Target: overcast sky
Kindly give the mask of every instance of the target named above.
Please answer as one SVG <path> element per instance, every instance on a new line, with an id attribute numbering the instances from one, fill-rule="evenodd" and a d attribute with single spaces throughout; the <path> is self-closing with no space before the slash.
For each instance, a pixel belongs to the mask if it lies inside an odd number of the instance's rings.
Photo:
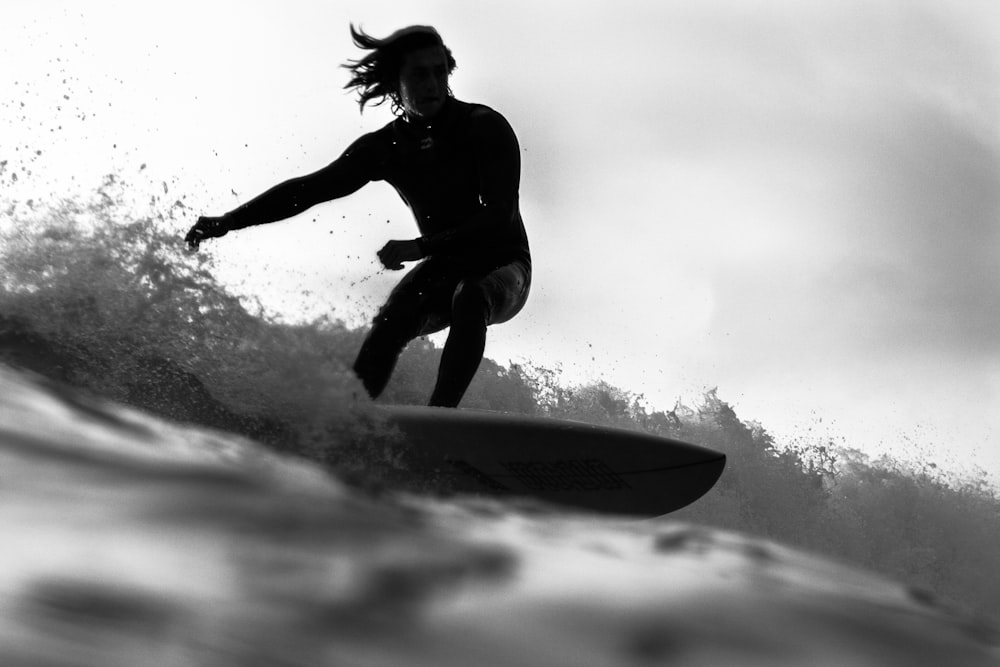
<path id="1" fill-rule="evenodd" d="M 570 379 L 605 378 L 663 407 L 714 385 L 739 413 L 785 438 L 829 435 L 866 448 L 911 441 L 946 465 L 976 463 L 1000 474 L 1000 4 L 991 0 L 945 3 L 914 0 L 856 2 L 714 1 L 539 2 L 242 0 L 163 3 L 7 0 L 0 30 L 1 160 L 23 171 L 17 186 L 52 194 L 116 168 L 205 202 L 205 213 L 220 214 L 283 179 L 321 168 L 357 136 L 391 120 L 387 107 L 359 113 L 339 64 L 359 54 L 348 38 L 349 20 L 378 35 L 412 23 L 435 24 L 459 61 L 451 86 L 459 98 L 489 104 L 508 117 L 523 149 L 522 208 L 534 252 L 535 276 L 530 306 L 510 324 L 491 329 L 488 356 L 562 365 Z M 370 316 L 399 275 L 378 271 L 373 254 L 387 239 L 416 236 L 409 213 L 389 187 L 375 183 L 348 199 L 319 207 L 296 220 L 234 234 L 211 247 L 225 277 L 291 317 L 330 311 L 359 323 Z"/>

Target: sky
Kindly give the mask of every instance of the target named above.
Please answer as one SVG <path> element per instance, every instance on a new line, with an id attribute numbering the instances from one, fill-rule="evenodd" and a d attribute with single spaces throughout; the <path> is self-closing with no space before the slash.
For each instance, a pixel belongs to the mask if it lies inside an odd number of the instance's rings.
<path id="1" fill-rule="evenodd" d="M 519 137 L 523 159 L 521 201 L 534 259 L 533 292 L 521 316 L 490 331 L 487 357 L 560 367 L 569 381 L 607 380 L 665 409 L 715 386 L 742 418 L 755 420 L 784 441 L 826 439 L 875 453 L 903 449 L 953 469 L 977 465 L 1000 479 L 1000 76 L 1000 6 L 991 0 L 838 2 L 767 0 L 544 2 L 242 0 L 163 3 L 7 0 L 0 30 L 0 161 L 9 160 L 0 182 L 29 194 L 90 187 L 112 170 L 200 204 L 195 214 L 221 214 L 282 180 L 318 169 L 333 160 L 354 138 L 391 120 L 388 107 L 359 111 L 339 64 L 360 54 L 349 39 L 350 21 L 378 35 L 412 23 L 436 25 L 459 62 L 451 83 L 457 98 L 489 104 L 507 117 Z M 208 246 L 224 279 L 290 320 L 327 313 L 358 324 L 370 317 L 400 275 L 379 270 L 373 254 L 387 239 L 417 236 L 410 213 L 387 184 L 375 183 L 349 198 L 316 207 L 294 220 L 236 233 Z"/>

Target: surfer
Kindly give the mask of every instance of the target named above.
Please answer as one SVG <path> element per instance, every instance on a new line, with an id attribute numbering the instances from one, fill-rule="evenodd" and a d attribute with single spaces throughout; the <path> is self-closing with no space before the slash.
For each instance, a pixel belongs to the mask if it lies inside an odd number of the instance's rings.
<path id="1" fill-rule="evenodd" d="M 420 234 L 418 238 L 388 241 L 376 255 L 386 270 L 401 270 L 407 262 L 419 262 L 401 279 L 375 317 L 353 367 L 372 399 L 384 390 L 402 350 L 412 339 L 450 327 L 429 405 L 457 407 L 483 358 L 487 326 L 508 321 L 524 307 L 531 281 L 531 261 L 526 233 L 519 209 L 520 154 L 516 136 L 503 115 L 488 107 L 455 99 L 448 84 L 456 62 L 434 27 L 410 26 L 381 39 L 350 26 L 354 44 L 369 53 L 344 65 L 353 75 L 345 87 L 357 91 L 362 112 L 370 101 L 375 107 L 388 100 L 396 118 L 377 131 L 361 136 L 329 165 L 311 174 L 285 181 L 221 217 L 200 217 L 184 238 L 191 248 L 235 230 L 290 218 L 319 203 L 350 195 L 372 180 L 390 183 L 414 214 Z"/>

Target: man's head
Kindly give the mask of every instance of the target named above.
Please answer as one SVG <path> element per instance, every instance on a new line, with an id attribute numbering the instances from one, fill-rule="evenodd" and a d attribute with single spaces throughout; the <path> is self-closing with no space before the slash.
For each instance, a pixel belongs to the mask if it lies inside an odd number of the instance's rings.
<path id="1" fill-rule="evenodd" d="M 346 64 L 353 74 L 346 87 L 358 89 L 361 109 L 368 103 L 379 105 L 389 98 L 395 111 L 403 110 L 411 117 L 430 118 L 438 112 L 449 94 L 448 78 L 456 65 L 454 58 L 435 29 L 427 26 L 412 26 L 398 30 L 382 40 L 371 36 L 351 25 L 351 34 L 357 47 L 371 51 L 363 58 Z"/>

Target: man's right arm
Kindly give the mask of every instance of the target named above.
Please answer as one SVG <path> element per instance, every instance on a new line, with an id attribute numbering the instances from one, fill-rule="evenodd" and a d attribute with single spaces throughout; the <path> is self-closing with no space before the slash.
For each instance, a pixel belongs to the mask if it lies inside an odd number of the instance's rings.
<path id="1" fill-rule="evenodd" d="M 311 174 L 291 179 L 272 188 L 223 216 L 228 231 L 283 220 L 294 216 L 318 204 L 351 194 L 373 179 L 373 149 L 370 134 L 353 143 L 336 161 Z"/>
<path id="2" fill-rule="evenodd" d="M 359 138 L 333 163 L 311 174 L 283 182 L 221 217 L 201 217 L 188 233 L 185 240 L 192 249 L 196 249 L 203 240 L 223 236 L 229 231 L 286 219 L 294 216 L 317 204 L 351 194 L 367 183 L 378 178 L 377 170 L 380 163 L 377 139 L 373 133 Z"/>

